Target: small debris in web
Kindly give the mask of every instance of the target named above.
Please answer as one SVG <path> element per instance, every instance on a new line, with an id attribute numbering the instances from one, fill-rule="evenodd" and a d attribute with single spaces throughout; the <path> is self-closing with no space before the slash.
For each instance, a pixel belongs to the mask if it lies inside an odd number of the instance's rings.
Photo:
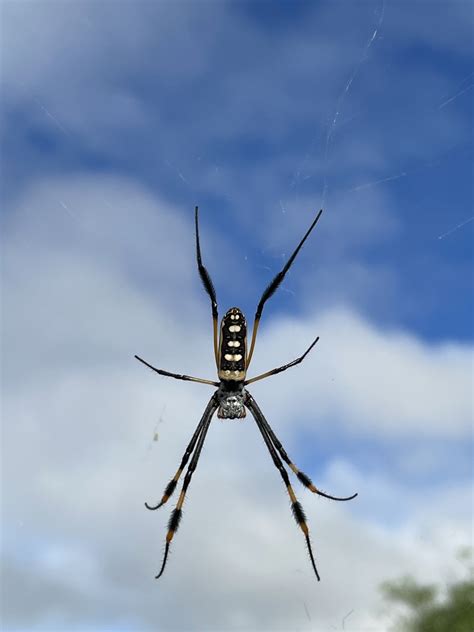
<path id="1" fill-rule="evenodd" d="M 163 423 L 164 421 L 163 417 L 166 409 L 166 405 L 164 405 L 159 418 L 156 424 L 155 425 L 153 432 L 153 438 L 149 445 L 148 450 L 149 451 L 152 449 L 153 443 L 158 442 L 159 438 L 158 428 L 159 424 Z"/>
<path id="2" fill-rule="evenodd" d="M 343 617 L 342 622 L 342 629 L 345 630 L 345 622 L 348 617 L 355 611 L 353 609 L 350 611 Z"/>
<path id="3" fill-rule="evenodd" d="M 306 613 L 307 616 L 309 621 L 311 621 L 311 617 L 309 611 L 307 607 L 306 602 L 302 602 L 304 603 L 304 606 Z"/>

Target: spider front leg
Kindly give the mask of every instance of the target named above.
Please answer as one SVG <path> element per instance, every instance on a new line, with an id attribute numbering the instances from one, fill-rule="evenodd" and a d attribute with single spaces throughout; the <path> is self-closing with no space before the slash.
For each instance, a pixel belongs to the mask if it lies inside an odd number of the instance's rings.
<path id="1" fill-rule="evenodd" d="M 178 529 L 182 515 L 182 508 L 188 487 L 191 481 L 192 476 L 197 466 L 201 451 L 214 413 L 218 406 L 215 394 L 211 399 L 205 411 L 200 423 L 202 426 L 194 453 L 185 476 L 183 484 L 177 504 L 170 516 L 168 524 L 168 529 L 165 546 L 165 550 L 161 568 L 159 572 L 155 577 L 156 579 L 160 578 L 164 571 L 167 561 L 170 545 L 175 533 Z"/>
<path id="2" fill-rule="evenodd" d="M 218 310 L 217 299 L 215 289 L 210 276 L 204 264 L 203 266 L 200 246 L 198 212 L 198 205 L 195 208 L 195 220 L 196 242 L 196 254 L 199 274 L 204 287 L 211 301 L 211 305 L 213 322 L 213 340 L 215 359 L 217 368 L 219 368 L 218 332 Z"/>
<path id="3" fill-rule="evenodd" d="M 247 357 L 247 367 L 249 366 L 253 355 L 259 324 L 265 303 L 276 291 L 284 279 L 287 273 L 303 245 L 317 223 L 322 213 L 322 209 L 321 209 L 302 239 L 282 269 L 274 278 L 264 291 L 260 300 L 255 314 L 250 348 Z"/>
<path id="4" fill-rule="evenodd" d="M 290 459 L 284 449 L 282 444 L 277 437 L 259 407 L 254 398 L 247 392 L 247 399 L 246 404 L 256 419 L 258 419 L 260 423 L 267 433 L 270 439 L 280 454 L 280 455 L 297 477 L 302 484 L 314 493 L 332 500 L 339 501 L 348 501 L 353 499 L 358 496 L 358 492 L 348 497 L 336 497 L 326 493 L 317 488 L 306 474 L 298 469 Z"/>

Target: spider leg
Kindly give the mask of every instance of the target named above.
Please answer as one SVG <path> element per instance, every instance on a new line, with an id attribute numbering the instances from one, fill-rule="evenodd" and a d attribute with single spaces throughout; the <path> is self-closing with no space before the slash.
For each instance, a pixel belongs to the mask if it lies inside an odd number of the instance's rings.
<path id="1" fill-rule="evenodd" d="M 195 447 L 197 441 L 203 429 L 212 406 L 214 406 L 213 399 L 211 399 L 189 443 L 183 456 L 179 467 L 175 475 L 171 480 L 166 487 L 163 495 L 161 501 L 154 506 L 150 505 L 146 502 L 145 503 L 146 508 L 150 510 L 156 510 L 166 503 L 173 493 L 181 475 Z"/>
<path id="2" fill-rule="evenodd" d="M 304 353 L 304 354 L 289 363 L 259 375 L 244 382 L 245 386 L 270 376 L 277 374 L 286 370 L 289 368 L 301 363 L 308 354 L 319 340 L 319 335 Z"/>
<path id="3" fill-rule="evenodd" d="M 249 395 L 246 404 L 253 416 L 262 435 L 273 461 L 281 476 L 286 486 L 292 505 L 292 512 L 297 523 L 301 529 L 305 537 L 308 550 L 313 568 L 318 581 L 320 581 L 320 577 L 316 565 L 309 536 L 309 532 L 304 511 L 301 505 L 297 499 L 289 480 L 288 474 L 273 445 L 267 430 L 262 422 L 259 408 L 257 407 L 254 399 Z"/>
<path id="4" fill-rule="evenodd" d="M 270 425 L 264 416 L 258 405 L 252 396 L 247 392 L 247 405 L 253 413 L 254 417 L 258 417 L 259 421 L 265 429 L 269 437 L 280 454 L 281 457 L 294 473 L 302 484 L 314 493 L 332 500 L 339 501 L 348 501 L 358 496 L 358 492 L 348 497 L 335 497 L 320 490 L 314 485 L 309 477 L 295 466 L 288 456 L 281 443 L 273 431 Z"/>
<path id="5" fill-rule="evenodd" d="M 283 268 L 274 278 L 264 291 L 260 300 L 255 314 L 250 349 L 247 358 L 247 368 L 249 365 L 253 354 L 257 332 L 263 308 L 266 302 L 275 292 L 281 283 L 301 248 L 321 216 L 322 210 L 321 209 L 295 250 Z"/>
<path id="6" fill-rule="evenodd" d="M 197 262 L 199 274 L 204 287 L 210 298 L 211 302 L 213 322 L 213 336 L 215 359 L 217 368 L 219 368 L 218 332 L 218 307 L 215 289 L 209 274 L 202 262 L 199 234 L 198 211 L 198 207 L 196 205 L 195 210 L 196 249 Z"/>
<path id="7" fill-rule="evenodd" d="M 142 363 L 151 369 L 159 374 L 181 380 L 190 381 L 207 384 L 214 386 L 219 386 L 219 382 L 194 377 L 186 375 L 172 373 L 162 369 L 159 369 L 151 365 L 140 357 L 136 355 L 134 357 Z"/>
<path id="8" fill-rule="evenodd" d="M 160 578 L 164 571 L 167 561 L 170 545 L 175 533 L 178 529 L 182 515 L 182 509 L 187 489 L 189 485 L 193 474 L 196 468 L 208 429 L 213 415 L 218 406 L 217 398 L 213 396 L 208 405 L 201 420 L 203 424 L 195 450 L 185 476 L 183 484 L 177 504 L 170 516 L 168 523 L 168 530 L 166 538 L 165 549 L 161 568 L 155 579 Z"/>

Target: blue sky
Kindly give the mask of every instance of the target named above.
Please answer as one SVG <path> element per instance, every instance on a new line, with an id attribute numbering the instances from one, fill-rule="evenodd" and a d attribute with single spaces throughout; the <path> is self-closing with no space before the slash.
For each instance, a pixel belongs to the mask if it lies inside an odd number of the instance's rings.
<path id="1" fill-rule="evenodd" d="M 409 572 L 424 580 L 459 576 L 455 551 L 470 542 L 472 457 L 473 135 L 472 8 L 468 2 L 370 2 L 4 2 L 2 6 L 2 130 L 4 541 L 5 629 L 72 630 L 335 629 L 350 610 L 354 629 L 389 630 L 390 618 L 380 610 L 379 582 Z M 250 375 L 295 359 L 318 334 L 322 339 L 301 366 L 250 389 L 295 462 L 324 489 L 339 495 L 360 491 L 358 499 L 343 506 L 320 501 L 297 489 L 310 521 L 322 582 L 315 586 L 301 538 L 292 521 L 281 483 L 253 423 L 213 422 L 165 576 L 158 587 L 152 579 L 160 559 L 168 512 L 146 514 L 141 501 L 158 497 L 176 467 L 209 396 L 206 387 L 160 379 L 132 361 L 135 352 L 164 369 L 213 378 L 210 308 L 195 270 L 193 208 L 200 205 L 203 257 L 215 283 L 221 313 L 237 304 L 250 321 L 262 290 L 287 258 L 321 206 L 324 214 L 277 295 L 266 306 Z"/>

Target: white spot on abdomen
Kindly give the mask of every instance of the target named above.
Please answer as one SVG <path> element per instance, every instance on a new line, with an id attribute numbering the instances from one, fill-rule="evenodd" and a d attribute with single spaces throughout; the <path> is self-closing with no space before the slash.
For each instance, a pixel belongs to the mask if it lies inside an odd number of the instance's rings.
<path id="1" fill-rule="evenodd" d="M 224 356 L 225 360 L 230 361 L 239 361 L 242 359 L 242 355 L 240 354 L 225 354 Z"/>

